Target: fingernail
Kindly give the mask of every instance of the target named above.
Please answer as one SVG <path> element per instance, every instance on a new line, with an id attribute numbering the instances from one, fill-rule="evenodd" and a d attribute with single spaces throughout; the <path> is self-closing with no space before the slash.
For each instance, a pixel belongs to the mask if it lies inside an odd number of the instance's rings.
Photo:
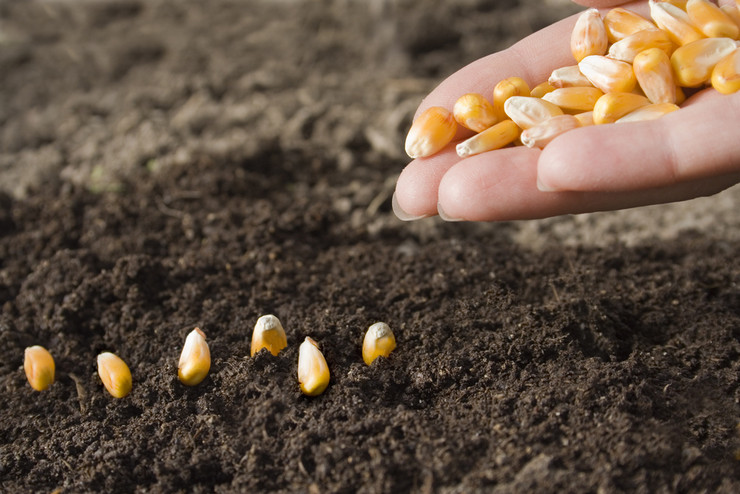
<path id="1" fill-rule="evenodd" d="M 464 220 L 461 218 L 454 218 L 447 215 L 443 210 L 440 203 L 437 204 L 437 209 L 439 217 L 443 220 L 449 222 L 459 222 Z"/>
<path id="2" fill-rule="evenodd" d="M 558 190 L 544 184 L 540 181 L 540 177 L 538 175 L 536 184 L 538 190 L 544 192 L 553 192 Z"/>
<path id="3" fill-rule="evenodd" d="M 426 215 L 420 215 L 416 216 L 408 214 L 402 209 L 398 203 L 395 191 L 392 197 L 392 209 L 397 218 L 403 221 L 412 221 L 428 217 Z"/>

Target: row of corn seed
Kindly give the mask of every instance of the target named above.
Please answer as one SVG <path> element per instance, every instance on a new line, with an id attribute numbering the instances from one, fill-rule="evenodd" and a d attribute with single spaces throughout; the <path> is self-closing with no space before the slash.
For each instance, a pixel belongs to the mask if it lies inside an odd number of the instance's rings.
<path id="1" fill-rule="evenodd" d="M 307 336 L 299 348 L 297 375 L 299 386 L 302 392 L 309 396 L 319 395 L 327 388 L 330 378 L 328 365 L 316 342 Z M 210 351 L 203 332 L 198 327 L 187 335 L 178 365 L 178 376 L 180 381 L 187 386 L 195 386 L 204 380 L 210 369 L 211 362 Z M 97 356 L 98 374 L 104 386 L 113 397 L 122 398 L 129 394 L 132 388 L 132 377 L 129 367 L 121 358 L 111 352 L 103 352 Z M 37 345 L 26 348 L 24 358 L 24 371 L 31 387 L 39 392 L 51 387 L 55 377 L 55 362 L 49 351 L 41 346 Z M 275 315 L 264 315 L 257 320 L 252 337 L 250 352 L 252 357 L 264 348 L 276 357 L 288 344 L 283 326 Z M 380 322 L 372 325 L 368 328 L 363 341 L 362 352 L 363 359 L 368 366 L 379 356 L 387 357 L 396 347 L 395 337 L 387 323 Z"/>
<path id="2" fill-rule="evenodd" d="M 740 89 L 740 4 L 718 6 L 707 0 L 649 0 L 652 21 L 624 8 L 613 8 L 602 18 L 597 8 L 586 10 L 578 17 L 570 39 L 571 50 L 577 64 L 556 69 L 547 80 L 532 89 L 520 77 L 511 77 L 501 81 L 494 88 L 491 101 L 476 93 L 465 94 L 458 99 L 452 111 L 439 107 L 430 107 L 414 121 L 405 141 L 406 152 L 412 159 L 434 155 L 452 141 L 459 125 L 476 132 L 474 136 L 458 144 L 455 149 L 461 158 L 500 148 L 519 141 L 526 146 L 542 148 L 561 133 L 588 125 L 651 120 L 677 110 L 685 98 L 684 88 L 701 88 L 711 84 L 719 93 L 730 94 Z"/>

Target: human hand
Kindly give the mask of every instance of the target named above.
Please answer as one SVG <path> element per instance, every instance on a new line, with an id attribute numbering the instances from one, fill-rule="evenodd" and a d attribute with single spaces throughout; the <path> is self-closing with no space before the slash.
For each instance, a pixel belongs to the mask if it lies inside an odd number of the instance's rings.
<path id="1" fill-rule="evenodd" d="M 712 89 L 705 89 L 689 98 L 680 110 L 653 121 L 583 127 L 565 133 L 540 150 L 520 146 L 501 149 L 460 160 L 452 144 L 433 156 L 411 161 L 399 176 L 393 200 L 394 211 L 400 219 L 411 220 L 439 214 L 445 220 L 492 221 L 539 218 L 564 214 L 620 209 L 683 200 L 716 193 L 740 182 L 740 93 L 721 95 Z M 570 35 L 577 16 L 573 16 L 531 35 L 508 49 L 476 61 L 453 74 L 427 96 L 418 109 L 417 114 L 434 105 L 451 109 L 458 97 L 470 91 L 489 95 L 498 81 L 511 76 L 521 76 L 532 86 L 547 79 L 553 69 L 574 64 L 569 43 Z M 612 0 L 576 0 L 581 5 L 602 8 L 620 5 L 649 18 L 648 1 L 626 3 Z M 453 143 L 469 136 L 471 132 L 461 128 Z"/>

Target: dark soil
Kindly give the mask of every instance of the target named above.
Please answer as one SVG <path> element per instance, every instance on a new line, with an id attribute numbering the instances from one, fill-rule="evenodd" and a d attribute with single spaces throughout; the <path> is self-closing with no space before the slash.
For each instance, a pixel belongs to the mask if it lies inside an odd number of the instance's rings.
<path id="1" fill-rule="evenodd" d="M 0 3 L 0 177 L 0 348 L 0 491 L 5 492 L 740 492 L 740 301 L 737 223 L 686 223 L 680 230 L 627 239 L 642 226 L 626 224 L 597 242 L 563 240 L 600 236 L 597 226 L 614 217 L 601 215 L 543 223 L 481 225 L 445 224 L 433 219 L 411 224 L 398 222 L 389 209 L 394 180 L 404 163 L 401 140 L 418 101 L 447 73 L 573 11 L 557 2 L 457 0 L 431 10 L 427 2 L 199 1 L 68 0 Z M 295 377 L 298 345 L 308 334 L 320 343 L 333 374 L 325 394 L 311 399 L 300 394 Z M 186 334 L 198 325 L 207 335 L 213 357 L 212 372 L 201 385 L 189 389 L 177 381 L 177 360 Z M 95 355 L 113 350 L 129 364 L 135 380 L 132 394 L 118 401 L 106 393 L 96 373 Z M 57 380 L 49 391 L 33 392 L 22 371 L 23 349 L 36 343 L 49 348 L 57 362 Z M 258 316 L 275 313 L 285 326 L 290 346 L 276 358 L 265 352 L 249 358 L 249 340 Z M 385 321 L 396 331 L 397 351 L 367 367 L 359 349 L 365 329 L 377 321 Z M 648 210 L 673 224 L 668 210 Z"/>

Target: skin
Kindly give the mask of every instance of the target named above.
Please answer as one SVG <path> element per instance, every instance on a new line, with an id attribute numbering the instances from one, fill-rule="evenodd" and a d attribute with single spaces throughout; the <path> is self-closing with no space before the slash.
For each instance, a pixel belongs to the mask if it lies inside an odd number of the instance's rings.
<path id="1" fill-rule="evenodd" d="M 399 176 L 393 200 L 394 211 L 401 220 L 412 220 L 439 214 L 444 220 L 493 221 L 530 219 L 569 214 L 619 209 L 684 200 L 717 193 L 740 182 L 740 126 L 736 123 L 740 110 L 740 93 L 721 95 L 712 89 L 705 89 L 690 97 L 679 110 L 654 121 L 580 128 L 556 138 L 543 150 L 515 147 L 493 151 L 461 160 L 455 153 L 454 144 L 472 133 L 461 129 L 453 143 L 436 155 L 410 162 Z M 508 49 L 473 62 L 450 76 L 425 98 L 417 111 L 417 115 L 430 106 L 452 108 L 459 95 L 469 92 L 490 94 L 497 81 L 515 75 L 522 77 L 532 86 L 546 79 L 555 68 L 574 64 L 568 41 L 577 16 L 573 16 L 531 35 Z M 603 0 L 577 0 L 579 5 L 606 9 L 621 6 L 649 18 L 647 1 L 627 2 Z"/>

